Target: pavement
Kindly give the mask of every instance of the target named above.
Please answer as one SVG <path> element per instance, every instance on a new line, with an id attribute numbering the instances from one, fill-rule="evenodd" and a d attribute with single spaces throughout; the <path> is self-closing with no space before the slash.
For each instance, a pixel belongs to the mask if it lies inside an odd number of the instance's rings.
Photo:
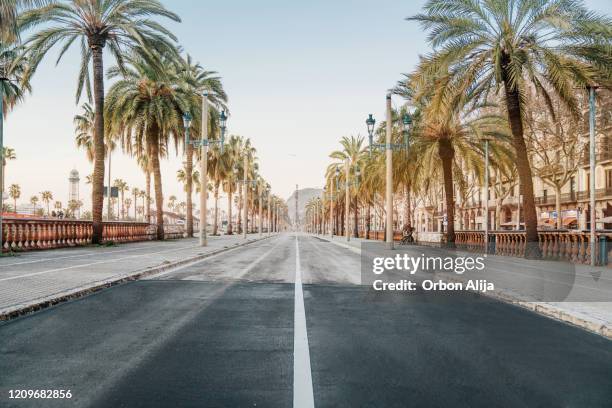
<path id="1" fill-rule="evenodd" d="M 0 324 L 0 407 L 10 407 L 480 407 L 609 407 L 612 400 L 612 341 L 504 302 L 471 293 L 406 295 L 399 293 L 377 293 L 360 283 L 360 257 L 356 251 L 313 236 L 285 234 L 234 249 L 5 322 Z M 16 389 L 69 389 L 73 398 L 60 400 L 8 399 L 8 391 Z"/>
<path id="2" fill-rule="evenodd" d="M 460 277 L 455 274 L 437 274 L 437 276 L 452 281 L 464 282 L 470 279 L 480 279 L 485 278 L 495 283 L 495 291 L 480 292 L 481 294 L 528 309 L 536 313 L 568 323 L 612 339 L 612 269 L 604 267 L 593 267 L 554 261 L 530 260 L 517 257 L 486 255 L 486 275 L 477 276 L 476 273 L 466 273 Z M 319 239 L 323 239 L 361 255 L 363 244 L 381 243 L 377 241 L 351 237 L 350 242 L 343 237 L 324 235 L 318 235 Z M 429 247 L 417 246 L 398 246 L 396 243 L 396 247 L 418 256 L 424 251 L 428 253 Z M 458 255 L 474 255 L 473 253 L 457 251 Z"/>
<path id="3" fill-rule="evenodd" d="M 22 252 L 15 256 L 0 257 L 0 320 L 7 320 L 18 315 L 43 308 L 55 303 L 83 295 L 112 285 L 139 278 L 145 275 L 209 256 L 236 246 L 251 243 L 259 239 L 258 234 L 249 234 L 246 240 L 241 235 L 221 236 L 209 236 L 207 247 L 200 247 L 197 238 L 161 241 L 151 241 L 113 246 L 93 246 L 43 251 Z"/>

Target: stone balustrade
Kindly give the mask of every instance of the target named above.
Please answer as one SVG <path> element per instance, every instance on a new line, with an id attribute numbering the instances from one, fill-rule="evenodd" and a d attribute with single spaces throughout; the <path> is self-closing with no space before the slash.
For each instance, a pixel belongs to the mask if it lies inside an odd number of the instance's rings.
<path id="1" fill-rule="evenodd" d="M 540 231 L 538 244 L 544 259 L 561 260 L 583 264 L 589 264 L 591 260 L 590 232 L 553 231 Z M 489 251 L 497 255 L 510 256 L 524 256 L 526 247 L 526 236 L 524 231 L 491 231 L 489 235 Z M 455 242 L 458 248 L 477 251 L 483 251 L 485 246 L 484 231 L 458 231 Z M 596 251 L 594 255 L 598 264 L 607 262 L 608 241 L 612 238 L 612 233 L 597 232 L 596 237 Z"/>
<path id="2" fill-rule="evenodd" d="M 3 219 L 3 227 L 0 233 L 0 247 L 3 252 L 12 251 L 38 250 L 87 245 L 91 243 L 93 225 L 91 221 L 48 219 L 7 218 Z M 103 241 L 120 243 L 151 240 L 155 239 L 155 227 L 147 223 L 129 222 L 105 222 L 103 228 Z M 178 238 L 184 236 L 178 231 L 170 231 L 167 238 Z"/>

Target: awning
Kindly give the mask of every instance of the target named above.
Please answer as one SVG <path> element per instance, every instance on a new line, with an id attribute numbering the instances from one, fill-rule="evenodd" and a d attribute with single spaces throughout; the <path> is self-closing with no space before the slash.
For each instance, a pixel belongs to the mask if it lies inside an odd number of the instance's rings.
<path id="1" fill-rule="evenodd" d="M 577 223 L 577 219 L 574 217 L 563 218 L 563 225 L 566 226 L 568 226 Z"/>

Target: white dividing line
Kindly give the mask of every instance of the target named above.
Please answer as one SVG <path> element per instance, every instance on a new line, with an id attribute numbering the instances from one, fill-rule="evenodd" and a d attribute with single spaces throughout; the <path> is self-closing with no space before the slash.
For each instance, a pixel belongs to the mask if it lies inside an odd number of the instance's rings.
<path id="1" fill-rule="evenodd" d="M 295 235 L 296 249 L 295 292 L 294 313 L 294 370 L 293 403 L 293 408 L 314 408 L 314 401 L 311 368 L 304 302 L 302 284 L 299 250 L 299 242 L 297 234 Z"/>

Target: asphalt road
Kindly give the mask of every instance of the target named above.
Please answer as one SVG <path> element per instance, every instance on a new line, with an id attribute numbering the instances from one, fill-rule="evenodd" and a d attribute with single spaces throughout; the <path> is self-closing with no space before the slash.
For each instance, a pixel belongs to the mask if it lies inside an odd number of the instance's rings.
<path id="1" fill-rule="evenodd" d="M 375 294 L 360 283 L 359 255 L 315 237 L 283 235 L 210 258 L 199 263 L 145 280 L 122 285 L 0 325 L 0 407 L 281 407 L 302 406 L 335 407 L 612 407 L 612 341 L 512 306 L 471 295 L 435 295 Z M 9 400 L 7 391 L 18 389 L 71 389 L 71 400 Z"/>

